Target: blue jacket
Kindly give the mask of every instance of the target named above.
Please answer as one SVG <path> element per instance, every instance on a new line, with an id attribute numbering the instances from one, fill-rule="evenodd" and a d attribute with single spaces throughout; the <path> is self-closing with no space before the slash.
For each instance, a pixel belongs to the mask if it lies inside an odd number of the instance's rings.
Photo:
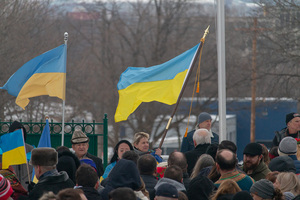
<path id="1" fill-rule="evenodd" d="M 182 153 L 193 150 L 195 148 L 194 145 L 193 139 L 193 135 L 195 131 L 196 130 L 194 130 L 190 131 L 187 135 L 187 137 L 183 137 L 182 143 L 181 146 L 181 152 L 184 152 Z M 211 144 L 219 144 L 219 137 L 216 133 L 212 132 L 212 133 L 214 137 L 212 138 L 211 139 Z"/>
<path id="2" fill-rule="evenodd" d="M 296 170 L 296 174 L 300 174 L 300 161 L 298 160 L 296 155 L 287 155 L 292 158 L 294 162 Z"/>

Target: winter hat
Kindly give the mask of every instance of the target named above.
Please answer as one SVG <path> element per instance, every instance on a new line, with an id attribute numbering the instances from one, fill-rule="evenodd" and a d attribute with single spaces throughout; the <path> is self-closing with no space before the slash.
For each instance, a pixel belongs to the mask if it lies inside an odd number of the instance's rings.
<path id="1" fill-rule="evenodd" d="M 57 164 L 58 160 L 58 155 L 57 151 L 53 148 L 43 147 L 39 147 L 41 148 L 36 148 L 31 151 L 31 158 L 29 164 L 33 165 L 46 166 L 53 166 Z"/>
<path id="2" fill-rule="evenodd" d="M 203 112 L 199 114 L 198 119 L 198 124 L 199 124 L 207 120 L 212 120 L 211 115 L 210 114 L 206 112 Z"/>
<path id="3" fill-rule="evenodd" d="M 9 133 L 12 132 L 13 132 L 18 129 L 22 129 L 23 131 L 24 139 L 26 142 L 27 132 L 25 128 L 20 122 L 16 121 L 15 121 L 10 125 L 9 129 Z"/>
<path id="4" fill-rule="evenodd" d="M 273 199 L 274 193 L 275 190 L 272 182 L 268 180 L 264 179 L 262 179 L 254 183 L 250 189 L 250 192 L 264 199 Z"/>
<path id="5" fill-rule="evenodd" d="M 178 192 L 175 186 L 172 185 L 167 183 L 164 183 L 160 185 L 157 189 L 155 195 L 158 196 L 173 198 L 178 198 Z"/>
<path id="6" fill-rule="evenodd" d="M 247 200 L 253 200 L 253 199 L 249 192 L 245 191 L 239 191 L 241 192 L 237 192 L 233 197 L 232 200 L 242 200 L 240 199 Z"/>
<path id="7" fill-rule="evenodd" d="M 284 137 L 281 141 L 279 145 L 278 152 L 280 155 L 280 152 L 286 154 L 295 154 L 297 151 L 297 142 L 293 137 L 287 136 L 289 137 Z"/>
<path id="8" fill-rule="evenodd" d="M 298 117 L 300 117 L 300 115 L 296 113 L 292 112 L 294 113 L 290 113 L 286 115 L 286 123 L 287 125 L 289 121 L 290 122 L 293 118 Z"/>
<path id="9" fill-rule="evenodd" d="M 89 142 L 89 138 L 87 137 L 85 133 L 84 133 L 80 130 L 75 130 L 72 136 L 71 143 L 74 144 L 84 143 Z"/>
<path id="10" fill-rule="evenodd" d="M 269 166 L 268 166 L 271 171 L 287 172 L 291 172 L 296 173 L 296 170 L 295 165 L 293 159 L 288 156 L 279 156 L 277 157 L 276 157 L 270 161 Z"/>
<path id="11" fill-rule="evenodd" d="M 13 191 L 13 190 L 9 181 L 1 175 L 0 176 L 0 198 L 1 200 L 5 200 L 9 198 L 12 195 Z"/>
<path id="12" fill-rule="evenodd" d="M 262 146 L 260 144 L 256 143 L 250 143 L 248 144 L 247 144 L 243 152 L 243 154 L 247 154 L 252 156 L 261 155 L 262 153 Z"/>

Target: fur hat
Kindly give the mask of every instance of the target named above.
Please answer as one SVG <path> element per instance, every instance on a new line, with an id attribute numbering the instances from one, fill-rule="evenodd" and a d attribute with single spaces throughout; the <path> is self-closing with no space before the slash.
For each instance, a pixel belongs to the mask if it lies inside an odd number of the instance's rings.
<path id="1" fill-rule="evenodd" d="M 53 166 L 57 164 L 58 160 L 58 155 L 57 151 L 53 148 L 43 147 L 39 148 L 36 148 L 31 151 L 31 159 L 29 163 L 29 164 L 33 165 L 46 166 Z"/>
<path id="2" fill-rule="evenodd" d="M 286 123 L 287 125 L 289 121 L 290 122 L 293 118 L 298 117 L 300 117 L 300 115 L 296 113 L 292 112 L 294 113 L 290 113 L 286 115 Z"/>
<path id="3" fill-rule="evenodd" d="M 206 112 L 203 112 L 199 114 L 198 119 L 198 124 L 199 124 L 207 120 L 212 120 L 211 115 L 210 114 Z"/>
<path id="4" fill-rule="evenodd" d="M 281 141 L 279 145 L 278 152 L 280 156 L 280 153 L 287 154 L 287 155 L 292 154 L 296 154 L 297 152 L 297 142 L 293 137 L 287 136 L 289 137 L 284 137 Z"/>
<path id="5" fill-rule="evenodd" d="M 256 143 L 250 143 L 248 144 L 247 144 L 243 152 L 243 154 L 248 154 L 254 156 L 263 154 L 262 153 L 262 146 L 260 144 Z"/>
<path id="6" fill-rule="evenodd" d="M 71 143 L 74 144 L 84 143 L 89 142 L 89 138 L 87 137 L 85 133 L 84 133 L 80 130 L 75 130 L 72 136 Z"/>

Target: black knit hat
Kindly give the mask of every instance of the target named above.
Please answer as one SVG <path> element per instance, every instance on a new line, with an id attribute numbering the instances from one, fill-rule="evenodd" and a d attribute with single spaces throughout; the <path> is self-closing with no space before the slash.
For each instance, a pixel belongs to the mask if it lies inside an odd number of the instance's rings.
<path id="1" fill-rule="evenodd" d="M 288 156 L 279 156 L 277 157 L 276 157 L 270 161 L 269 166 L 268 166 L 271 171 L 288 172 L 292 172 L 296 173 L 295 163 L 294 163 L 293 159 Z"/>
<path id="2" fill-rule="evenodd" d="M 286 115 L 286 123 L 287 125 L 289 121 L 290 122 L 293 118 L 298 117 L 300 117 L 300 115 L 296 113 L 293 112 Z"/>
<path id="3" fill-rule="evenodd" d="M 248 143 L 250 144 L 246 145 L 245 150 L 244 148 L 243 154 L 251 155 L 253 156 L 257 155 L 261 155 L 262 153 L 262 146 L 260 144 L 256 143 Z"/>
<path id="4" fill-rule="evenodd" d="M 10 125 L 9 129 L 9 133 L 12 132 L 13 132 L 18 129 L 22 129 L 23 131 L 24 139 L 26 142 L 27 132 L 25 128 L 20 122 L 16 121 L 15 121 Z"/>
<path id="5" fill-rule="evenodd" d="M 172 185 L 167 183 L 164 183 L 160 185 L 157 189 L 155 195 L 158 196 L 166 197 L 171 198 L 178 198 L 178 192 L 175 186 Z"/>

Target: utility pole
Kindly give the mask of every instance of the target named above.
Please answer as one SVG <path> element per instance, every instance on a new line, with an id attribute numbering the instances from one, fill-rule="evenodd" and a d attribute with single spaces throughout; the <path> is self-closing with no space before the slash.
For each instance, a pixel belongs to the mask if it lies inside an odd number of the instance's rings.
<path id="1" fill-rule="evenodd" d="M 256 50 L 257 46 L 257 36 L 259 31 L 263 31 L 268 29 L 266 29 L 257 27 L 257 19 L 256 16 L 253 20 L 253 27 L 248 29 L 243 28 L 239 29 L 235 29 L 237 30 L 244 31 L 248 31 L 246 32 L 252 31 L 252 59 L 251 78 L 251 117 L 250 138 L 250 142 L 255 142 L 255 130 L 256 110 L 256 87 L 257 71 L 256 62 L 257 64 L 256 58 L 257 54 Z"/>

